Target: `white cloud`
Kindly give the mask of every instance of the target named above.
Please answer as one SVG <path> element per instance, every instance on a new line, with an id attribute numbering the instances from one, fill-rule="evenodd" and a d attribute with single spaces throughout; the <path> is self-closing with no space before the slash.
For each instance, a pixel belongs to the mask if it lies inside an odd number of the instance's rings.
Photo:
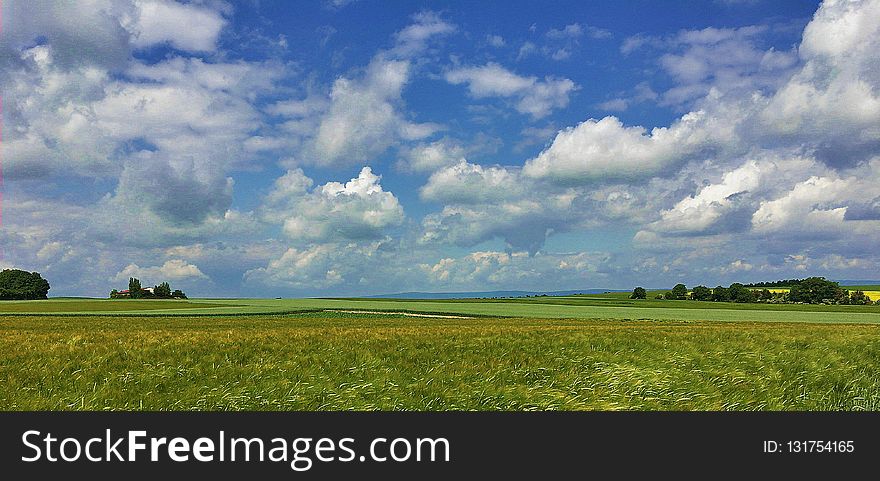
<path id="1" fill-rule="evenodd" d="M 434 172 L 430 177 L 427 183 L 420 190 L 421 199 L 430 201 L 459 204 L 480 204 L 506 200 L 518 197 L 524 194 L 524 187 L 521 183 L 518 174 L 502 167 L 484 167 L 461 160 L 456 164 Z"/>
<path id="2" fill-rule="evenodd" d="M 425 245 L 449 243 L 464 246 L 472 246 L 490 239 L 501 238 L 513 249 L 535 252 L 541 248 L 550 232 L 576 228 L 583 216 L 574 204 L 579 195 L 568 189 L 537 189 L 530 179 L 523 178 L 518 170 L 497 166 L 485 167 L 463 161 L 433 173 L 420 191 L 421 199 L 445 204 L 440 212 L 427 215 L 423 220 L 420 242 Z"/>
<path id="3" fill-rule="evenodd" d="M 333 242 L 322 244 L 317 244 L 302 248 L 289 248 L 281 257 L 271 261 L 266 266 L 247 271 L 244 276 L 245 284 L 279 288 L 301 290 L 308 292 L 332 287 L 336 289 L 356 289 L 360 292 L 376 292 L 376 289 L 392 289 L 391 284 L 397 280 L 397 276 L 408 269 L 401 257 L 383 252 L 388 239 L 383 239 L 368 243 L 355 243 Z"/>
<path id="4" fill-rule="evenodd" d="M 166 261 L 162 266 L 146 267 L 141 267 L 136 264 L 129 264 L 114 276 L 111 280 L 118 282 L 126 281 L 131 277 L 140 279 L 145 286 L 167 281 L 177 281 L 191 279 L 207 279 L 207 276 L 195 265 L 180 259 L 173 259 Z"/>
<path id="5" fill-rule="evenodd" d="M 419 268 L 435 286 L 485 290 L 490 287 L 498 287 L 506 289 L 568 289 L 586 285 L 608 282 L 610 273 L 608 266 L 612 256 L 602 252 L 556 253 L 540 253 L 533 256 L 526 252 L 476 251 L 460 257 L 444 257 L 433 264 L 427 263 L 420 264 Z"/>
<path id="6" fill-rule="evenodd" d="M 797 234 L 802 238 L 809 237 L 837 236 L 841 234 L 839 229 L 843 222 L 846 208 L 839 205 L 842 199 L 852 190 L 854 182 L 841 179 L 814 176 L 794 186 L 792 190 L 779 198 L 762 202 L 752 218 L 752 227 L 757 234 L 784 233 L 788 235 Z"/>
<path id="7" fill-rule="evenodd" d="M 177 2 L 164 0 L 138 0 L 134 2 L 138 9 L 135 20 L 129 27 L 133 34 L 132 44 L 136 47 L 141 48 L 167 42 L 176 49 L 193 52 L 214 51 L 217 47 L 218 38 L 226 22 L 221 13 L 213 9 L 191 4 L 182 4 Z"/>
<path id="8" fill-rule="evenodd" d="M 880 10 L 880 0 L 855 3 L 832 1 L 823 3 L 805 31 L 799 53 L 804 66 L 769 99 L 765 106 L 756 117 L 752 135 L 765 142 L 787 142 L 811 146 L 818 157 L 830 165 L 841 167 L 848 167 L 874 154 L 880 146 L 880 72 L 877 67 L 880 62 L 880 28 L 875 21 Z"/>
<path id="9" fill-rule="evenodd" d="M 738 168 L 725 172 L 719 182 L 705 184 L 694 194 L 684 198 L 671 208 L 660 213 L 660 219 L 650 224 L 648 228 L 655 232 L 671 235 L 705 235 L 749 230 L 752 214 L 758 207 L 759 200 L 789 186 L 807 172 L 822 171 L 820 167 L 812 160 L 795 157 L 785 158 L 762 157 L 748 161 Z"/>
<path id="10" fill-rule="evenodd" d="M 297 242 L 329 242 L 342 239 L 355 240 L 371 240 L 383 237 L 386 230 L 401 224 L 405 218 L 403 209 L 394 194 L 383 190 L 379 176 L 373 174 L 369 167 L 364 167 L 358 176 L 345 183 L 329 182 L 312 190 L 313 182 L 299 169 L 289 171 L 275 182 L 274 187 L 267 197 L 263 217 L 270 222 L 281 223 L 286 236 Z"/>
<path id="11" fill-rule="evenodd" d="M 300 154 L 300 162 L 322 165 L 347 165 L 368 162 L 402 139 L 415 140 L 429 136 L 438 128 L 432 124 L 418 124 L 407 121 L 398 109 L 402 105 L 401 94 L 410 77 L 411 64 L 405 60 L 390 60 L 380 57 L 375 57 L 361 79 L 340 78 L 335 81 L 330 94 L 329 107 L 322 115 L 311 140 Z"/>
<path id="12" fill-rule="evenodd" d="M 413 23 L 395 34 L 394 38 L 396 43 L 390 54 L 409 57 L 423 52 L 427 47 L 430 40 L 437 37 L 448 35 L 456 31 L 456 27 L 442 19 L 440 16 L 433 12 L 428 11 L 424 11 L 413 16 Z"/>
<path id="13" fill-rule="evenodd" d="M 446 81 L 454 85 L 467 84 L 470 95 L 477 99 L 491 97 L 513 98 L 516 102 L 515 107 L 517 111 L 538 118 L 548 115 L 552 110 L 567 107 L 570 95 L 578 88 L 574 82 L 566 78 L 546 77 L 542 80 L 534 76 L 524 77 L 516 74 L 495 63 L 491 62 L 483 66 L 475 67 L 460 67 L 447 71 L 445 75 Z"/>
<path id="14" fill-rule="evenodd" d="M 462 146 L 448 139 L 443 139 L 428 143 L 420 143 L 414 146 L 402 149 L 400 156 L 400 160 L 399 165 L 404 169 L 416 172 L 432 172 L 440 168 L 455 164 L 464 160 L 465 150 Z"/>
<path id="15" fill-rule="evenodd" d="M 669 167 L 674 169 L 694 154 L 717 143 L 719 139 L 712 138 L 724 132 L 714 132 L 707 128 L 712 121 L 704 111 L 691 112 L 669 127 L 656 127 L 649 134 L 642 126 L 626 127 L 616 117 L 610 116 L 597 121 L 592 119 L 584 122 L 573 128 L 568 128 L 559 132 L 551 145 L 535 158 L 526 162 L 523 172 L 529 178 L 546 179 L 562 183 L 577 183 L 593 180 L 636 179 L 662 175 Z"/>
<path id="16" fill-rule="evenodd" d="M 496 48 L 500 48 L 506 45 L 503 36 L 490 34 L 486 36 L 486 43 L 491 46 Z"/>

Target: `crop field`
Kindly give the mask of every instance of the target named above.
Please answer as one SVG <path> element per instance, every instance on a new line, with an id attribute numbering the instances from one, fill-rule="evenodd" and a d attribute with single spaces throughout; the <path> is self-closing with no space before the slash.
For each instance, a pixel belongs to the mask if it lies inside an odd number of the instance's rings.
<path id="1" fill-rule="evenodd" d="M 744 304 L 691 301 L 630 300 L 627 295 L 618 293 L 603 295 L 501 299 L 419 300 L 381 299 L 213 299 L 180 301 L 72 299 L 41 301 L 0 301 L 0 315 L 30 315 L 42 313 L 61 316 L 80 315 L 202 315 L 217 316 L 298 313 L 318 311 L 354 310 L 422 313 L 467 316 L 597 319 L 716 321 L 803 322 L 850 323 L 880 323 L 880 306 L 839 306 Z"/>
<path id="2" fill-rule="evenodd" d="M 872 301 L 876 301 L 880 300 L 880 286 L 876 285 L 866 285 L 862 286 L 841 286 L 851 292 L 853 291 L 860 290 L 864 292 Z M 769 288 L 768 290 L 774 293 L 782 293 L 789 292 L 790 288 Z"/>
<path id="3" fill-rule="evenodd" d="M 283 315 L 138 317 L 134 316 L 21 316 L 0 318 L 0 409 L 7 410 L 490 410 L 880 410 L 880 325 L 852 324 L 643 321 L 508 318 L 438 318 L 389 315 L 315 312 Z"/>
<path id="4" fill-rule="evenodd" d="M 823 306 L 826 310 L 714 308 L 720 304 L 683 301 L 634 301 L 612 295 L 457 301 L 307 299 L 285 300 L 227 299 L 163 301 L 75 299 L 0 303 L 0 410 L 659 410 L 879 410 L 880 402 L 880 310 L 874 306 Z"/>

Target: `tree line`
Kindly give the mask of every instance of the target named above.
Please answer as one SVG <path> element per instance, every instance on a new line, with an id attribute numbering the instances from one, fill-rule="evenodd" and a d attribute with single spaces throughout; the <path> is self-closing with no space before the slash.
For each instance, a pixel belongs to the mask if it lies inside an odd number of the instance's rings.
<path id="1" fill-rule="evenodd" d="M 719 286 L 712 288 L 700 285 L 690 290 L 683 284 L 678 284 L 671 290 L 664 293 L 658 293 L 655 298 L 667 300 L 689 300 L 719 302 L 752 303 L 786 303 L 809 304 L 864 305 L 875 304 L 863 291 L 857 290 L 851 292 L 839 286 L 837 282 L 830 281 L 822 277 L 811 277 L 806 279 L 777 281 L 791 287 L 788 292 L 773 292 L 766 288 L 758 289 L 739 283 L 734 283 L 727 287 Z M 635 287 L 630 299 L 646 299 L 647 291 L 641 287 Z M 880 306 L 880 299 L 875 303 Z"/>
<path id="2" fill-rule="evenodd" d="M 117 299 L 186 299 L 187 297 L 184 292 L 178 289 L 172 291 L 169 282 L 164 282 L 155 286 L 151 289 L 143 288 L 139 279 L 130 276 L 128 289 L 124 291 L 118 291 L 114 288 L 110 293 L 110 299 Z"/>
<path id="3" fill-rule="evenodd" d="M 29 272 L 17 269 L 4 269 L 0 274 L 0 300 L 25 300 L 46 299 L 50 286 L 49 282 L 42 277 L 38 272 Z"/>

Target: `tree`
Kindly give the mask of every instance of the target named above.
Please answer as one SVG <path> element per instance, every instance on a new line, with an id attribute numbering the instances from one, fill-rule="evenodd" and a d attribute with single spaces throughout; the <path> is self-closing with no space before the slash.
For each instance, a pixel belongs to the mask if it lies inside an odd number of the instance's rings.
<path id="1" fill-rule="evenodd" d="M 801 281 L 798 285 L 792 286 L 789 292 L 789 299 L 791 302 L 800 303 L 817 304 L 822 303 L 839 303 L 843 300 L 843 295 L 846 291 L 840 288 L 839 283 L 826 280 L 824 277 L 811 277 Z"/>
<path id="2" fill-rule="evenodd" d="M 728 289 L 721 286 L 717 286 L 717 287 L 713 289 L 712 300 L 716 302 L 727 302 L 731 301 L 730 296 Z"/>
<path id="3" fill-rule="evenodd" d="M 109 297 L 112 299 L 118 298 L 119 296 L 117 289 L 112 289 Z"/>
<path id="4" fill-rule="evenodd" d="M 0 274 L 0 299 L 14 299 L 23 300 L 46 299 L 50 287 L 49 283 L 36 272 L 29 272 L 17 269 L 4 269 Z"/>
<path id="5" fill-rule="evenodd" d="M 164 282 L 154 287 L 154 295 L 159 298 L 172 298 L 172 292 L 170 286 L 168 282 Z"/>
<path id="6" fill-rule="evenodd" d="M 645 289 L 641 287 L 636 287 L 633 291 L 633 292 L 630 298 L 633 299 L 646 299 L 647 293 Z"/>
<path id="7" fill-rule="evenodd" d="M 187 297 L 181 290 L 177 289 L 173 291 L 172 296 L 173 298 L 186 299 Z"/>
<path id="8" fill-rule="evenodd" d="M 680 284 L 675 285 L 671 291 L 673 296 L 672 299 L 683 300 L 687 299 L 688 292 L 687 288 L 684 284 L 678 283 Z"/>
<path id="9" fill-rule="evenodd" d="M 850 293 L 849 304 L 856 305 L 869 305 L 873 303 L 868 296 L 861 290 L 857 290 Z"/>
<path id="10" fill-rule="evenodd" d="M 756 301 L 756 297 L 753 291 L 745 287 L 740 283 L 732 283 L 728 289 L 728 294 L 731 301 L 739 303 L 752 303 Z"/>
<path id="11" fill-rule="evenodd" d="M 131 277 L 129 281 L 129 296 L 133 299 L 142 297 L 141 294 L 142 288 L 139 279 Z"/>
<path id="12" fill-rule="evenodd" d="M 699 301 L 712 301 L 712 289 L 705 286 L 700 285 L 693 288 L 691 295 L 691 299 Z"/>

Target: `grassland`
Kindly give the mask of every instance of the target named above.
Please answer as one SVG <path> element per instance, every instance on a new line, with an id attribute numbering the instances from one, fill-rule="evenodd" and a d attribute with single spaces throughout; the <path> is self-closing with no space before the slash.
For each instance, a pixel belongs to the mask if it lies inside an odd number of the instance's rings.
<path id="1" fill-rule="evenodd" d="M 0 302 L 0 410 L 346 410 L 351 409 L 472 410 L 621 409 L 666 410 L 880 410 L 880 307 L 739 304 L 684 301 L 631 300 L 624 293 L 602 295 L 471 300 L 311 299 L 220 299 L 177 301 L 73 299 Z M 456 318 L 411 317 L 406 313 L 438 313 Z"/>
<path id="2" fill-rule="evenodd" d="M 353 310 L 432 313 L 439 313 L 469 316 L 516 317 L 552 319 L 600 319 L 714 321 L 804 322 L 851 323 L 880 323 L 880 306 L 828 306 L 745 304 L 686 301 L 631 300 L 620 294 L 502 299 L 428 300 L 365 299 L 218 299 L 178 301 L 106 300 L 85 300 L 81 299 L 21 302 L 0 302 L 0 316 L 30 314 L 77 315 L 193 315 L 224 316 L 294 313 L 325 310 Z"/>
<path id="3" fill-rule="evenodd" d="M 13 314 L 18 313 L 48 313 L 105 312 L 121 312 L 190 309 L 203 309 L 213 307 L 223 307 L 223 304 L 212 304 L 204 302 L 197 303 L 178 300 L 136 300 L 132 302 L 125 300 L 81 299 L 62 299 L 58 300 L 28 301 L 0 301 L 0 312 Z"/>
<path id="4" fill-rule="evenodd" d="M 93 317 L 21 316 L 0 318 L 0 409 L 7 410 L 191 410 L 447 410 L 643 409 L 657 410 L 880 410 L 880 326 L 846 324 L 644 321 L 507 318 L 446 319 L 338 313 L 299 314 L 214 317 Z"/>

